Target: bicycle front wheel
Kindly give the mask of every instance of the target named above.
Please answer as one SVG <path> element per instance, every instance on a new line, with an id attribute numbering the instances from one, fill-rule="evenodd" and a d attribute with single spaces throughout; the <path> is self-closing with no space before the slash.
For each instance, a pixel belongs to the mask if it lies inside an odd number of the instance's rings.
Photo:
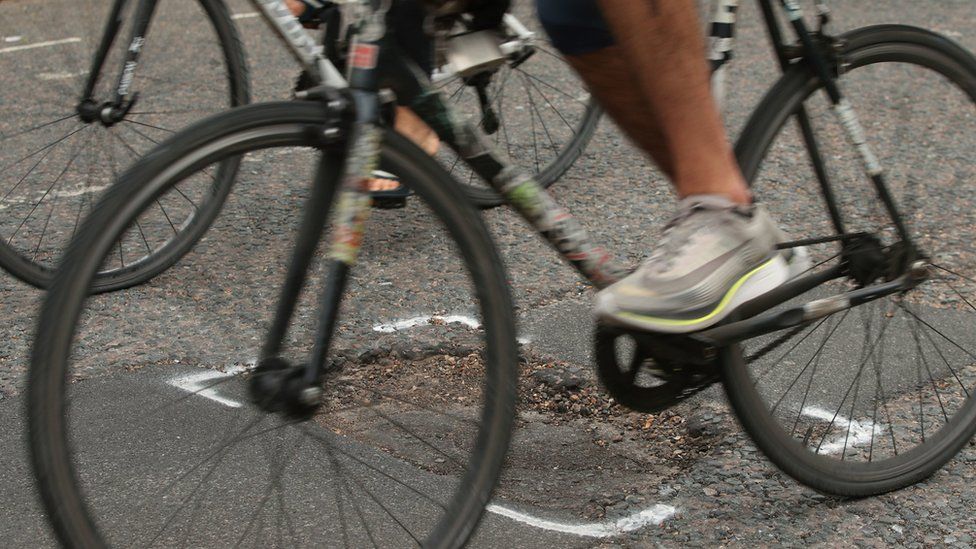
<path id="1" fill-rule="evenodd" d="M 100 194 L 130 164 L 180 128 L 209 115 L 249 101 L 248 81 L 243 49 L 227 8 L 221 0 L 181 0 L 158 2 L 142 43 L 129 44 L 139 0 L 26 1 L 0 2 L 0 70 L 5 76 L 0 98 L 0 266 L 28 284 L 45 288 L 67 243 Z M 117 243 L 115 252 L 101 268 L 93 291 L 106 291 L 138 284 L 167 268 L 205 232 L 232 186 L 238 162 L 232 159 L 212 169 L 212 178 L 195 186 L 184 185 L 159 198 L 155 208 L 139 220 L 139 230 Z M 119 119 L 101 117 L 119 87 L 126 86 L 134 99 L 128 111 Z M 116 7 L 120 24 L 100 66 L 93 67 L 94 56 L 111 27 L 107 25 Z M 124 68 L 127 52 L 135 46 L 142 52 L 137 66 Z M 94 89 L 86 97 L 85 88 L 90 78 L 96 78 Z"/>
<path id="2" fill-rule="evenodd" d="M 915 288 L 843 311 L 809 324 L 723 349 L 720 354 L 727 393 L 740 421 L 760 449 L 782 470 L 819 491 L 846 496 L 865 496 L 897 489 L 926 478 L 956 454 L 976 431 L 976 259 L 972 229 L 976 226 L 976 167 L 971 160 L 976 148 L 976 60 L 961 47 L 934 33 L 906 26 L 879 26 L 844 34 L 840 86 L 865 128 L 865 135 L 885 170 L 886 185 L 921 259 L 930 265 L 930 278 Z M 737 151 L 744 172 L 759 196 L 796 239 L 837 234 L 825 208 L 802 138 L 787 122 L 803 106 L 809 116 L 846 234 L 857 237 L 860 245 L 841 252 L 837 241 L 809 247 L 814 269 L 829 268 L 844 260 L 850 269 L 882 267 L 867 278 L 877 278 L 904 261 L 908 252 L 864 171 L 857 152 L 848 144 L 818 80 L 804 67 L 795 67 L 770 91 L 741 137 Z M 794 301 L 791 305 L 845 292 L 869 282 L 839 278 Z"/>
<path id="3" fill-rule="evenodd" d="M 407 208 L 366 227 L 366 240 L 344 291 L 321 408 L 308 420 L 284 416 L 252 405 L 247 393 L 249 371 L 267 330 L 293 233 L 287 229 L 305 192 L 296 182 L 310 183 L 317 168 L 332 189 L 340 178 L 344 155 L 322 149 L 323 107 L 313 103 L 274 103 L 243 108 L 211 118 L 182 132 L 127 171 L 82 225 L 67 252 L 41 312 L 29 382 L 30 445 L 39 489 L 60 540 L 70 546 L 287 546 L 458 547 L 470 536 L 491 496 L 507 448 L 514 415 L 516 351 L 512 305 L 500 260 L 484 225 L 444 170 L 415 146 L 391 131 L 383 136 L 380 168 L 396 175 L 418 195 Z M 240 177 L 256 184 L 239 186 L 240 203 L 266 225 L 241 228 L 231 203 L 204 242 L 153 283 L 126 292 L 88 296 L 99 266 L 154 198 L 184 181 L 205 177 L 210 167 L 238 154 L 249 167 Z M 314 344 L 315 305 L 302 301 L 280 355 L 298 364 Z M 315 262 L 307 285 L 311 294 L 322 292 L 323 262 Z"/>

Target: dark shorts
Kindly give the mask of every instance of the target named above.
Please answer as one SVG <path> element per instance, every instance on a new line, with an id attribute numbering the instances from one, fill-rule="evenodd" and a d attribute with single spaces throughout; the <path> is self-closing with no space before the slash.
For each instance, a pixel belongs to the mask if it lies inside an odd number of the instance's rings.
<path id="1" fill-rule="evenodd" d="M 595 0 L 535 0 L 539 19 L 556 48 L 566 55 L 579 55 L 603 49 L 614 44 L 614 39 L 597 5 Z"/>

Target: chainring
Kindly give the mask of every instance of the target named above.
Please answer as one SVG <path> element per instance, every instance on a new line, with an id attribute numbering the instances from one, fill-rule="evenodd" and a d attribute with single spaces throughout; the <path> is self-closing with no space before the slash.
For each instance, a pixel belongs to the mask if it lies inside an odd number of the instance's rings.
<path id="1" fill-rule="evenodd" d="M 609 393 L 622 405 L 638 412 L 657 413 L 673 406 L 699 392 L 719 380 L 719 372 L 707 349 L 700 344 L 679 336 L 671 336 L 629 331 L 597 323 L 595 335 L 595 353 L 598 377 Z M 618 343 L 623 337 L 632 340 L 626 353 L 630 357 L 622 365 L 618 355 Z"/>

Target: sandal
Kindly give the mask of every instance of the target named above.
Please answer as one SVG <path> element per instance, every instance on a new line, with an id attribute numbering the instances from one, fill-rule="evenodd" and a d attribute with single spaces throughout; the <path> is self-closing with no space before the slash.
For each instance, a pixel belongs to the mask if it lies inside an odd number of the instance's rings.
<path id="1" fill-rule="evenodd" d="M 399 182 L 399 178 L 393 174 L 378 170 L 373 170 L 373 176 L 377 179 L 383 179 L 397 182 L 398 186 L 392 189 L 370 191 L 369 193 L 373 200 L 372 206 L 379 209 L 397 209 L 405 207 L 407 197 L 412 194 L 409 188 Z"/>
<path id="2" fill-rule="evenodd" d="M 330 2 L 317 0 L 299 0 L 305 7 L 304 11 L 298 16 L 298 20 L 304 27 L 314 29 L 318 28 L 324 21 L 324 13 L 335 5 Z"/>

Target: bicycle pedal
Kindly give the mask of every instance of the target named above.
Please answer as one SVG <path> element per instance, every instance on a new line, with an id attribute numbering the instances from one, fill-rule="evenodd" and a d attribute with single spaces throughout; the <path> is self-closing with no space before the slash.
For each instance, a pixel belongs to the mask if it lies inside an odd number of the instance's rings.
<path id="1" fill-rule="evenodd" d="M 406 197 L 394 198 L 380 198 L 374 197 L 372 203 L 372 207 L 378 209 L 385 209 L 389 210 L 396 209 L 402 209 L 406 207 Z"/>

